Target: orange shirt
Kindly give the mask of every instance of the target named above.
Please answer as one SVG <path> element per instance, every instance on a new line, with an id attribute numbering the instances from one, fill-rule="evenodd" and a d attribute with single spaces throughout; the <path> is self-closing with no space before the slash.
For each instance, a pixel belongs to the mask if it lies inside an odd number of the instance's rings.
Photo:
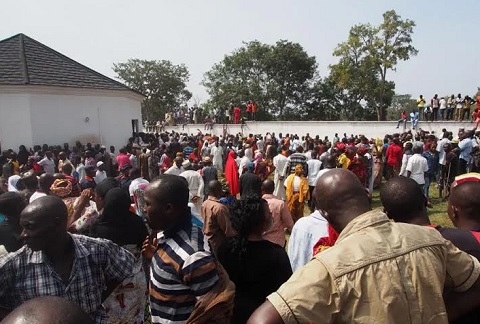
<path id="1" fill-rule="evenodd" d="M 255 103 L 251 104 L 251 108 L 252 110 L 250 111 L 255 112 L 257 111 L 257 107 Z"/>

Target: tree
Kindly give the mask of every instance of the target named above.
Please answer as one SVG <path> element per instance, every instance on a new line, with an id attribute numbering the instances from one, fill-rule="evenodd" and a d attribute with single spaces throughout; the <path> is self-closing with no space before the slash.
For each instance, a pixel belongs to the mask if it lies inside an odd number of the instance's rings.
<path id="1" fill-rule="evenodd" d="M 342 85 L 351 95 L 352 100 L 358 99 L 363 100 L 369 99 L 369 106 L 375 108 L 378 120 L 385 120 L 387 108 L 393 95 L 394 85 L 386 79 L 389 70 L 395 71 L 398 62 L 407 60 L 419 52 L 412 46 L 412 36 L 415 23 L 410 19 L 403 20 L 393 9 L 383 14 L 383 21 L 378 27 L 367 24 L 356 25 L 351 28 L 347 41 L 338 45 L 333 54 L 341 59 L 339 63 L 331 67 L 334 80 Z"/>
<path id="2" fill-rule="evenodd" d="M 142 114 L 144 119 L 152 121 L 163 119 L 166 112 L 174 109 L 187 102 L 193 96 L 186 88 L 186 84 L 189 79 L 189 73 L 186 65 L 175 65 L 171 62 L 167 60 L 151 60 L 129 59 L 127 62 L 114 64 L 113 69 L 116 73 L 118 78 L 131 88 L 145 95 L 146 97 L 142 103 Z"/>
<path id="3" fill-rule="evenodd" d="M 417 104 L 415 99 L 412 99 L 412 96 L 409 94 L 399 94 L 393 96 L 392 101 L 390 106 L 387 110 L 387 120 L 397 121 L 400 117 L 400 112 L 405 111 L 408 113 L 413 111 L 417 109 Z"/>
<path id="4" fill-rule="evenodd" d="M 206 72 L 202 83 L 207 89 L 211 99 L 204 105 L 208 107 L 223 108 L 229 105 L 236 105 L 253 99 L 259 108 L 257 115 L 258 119 L 270 119 L 274 118 L 283 119 L 297 116 L 302 103 L 301 99 L 311 86 L 316 74 L 317 63 L 315 57 L 308 55 L 300 44 L 280 40 L 274 46 L 255 41 L 246 43 L 240 48 L 225 56 L 222 61 L 214 65 L 210 71 Z"/>

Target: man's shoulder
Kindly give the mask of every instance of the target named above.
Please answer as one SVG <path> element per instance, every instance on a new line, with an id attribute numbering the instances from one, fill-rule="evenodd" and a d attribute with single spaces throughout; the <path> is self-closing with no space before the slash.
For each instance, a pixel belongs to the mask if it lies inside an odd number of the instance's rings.
<path id="1" fill-rule="evenodd" d="M 19 261 L 23 258 L 27 257 L 27 254 L 32 251 L 26 246 L 23 246 L 18 250 L 14 252 L 8 253 L 2 256 L 0 256 L 0 269 L 2 269 L 10 265 L 17 265 Z"/>

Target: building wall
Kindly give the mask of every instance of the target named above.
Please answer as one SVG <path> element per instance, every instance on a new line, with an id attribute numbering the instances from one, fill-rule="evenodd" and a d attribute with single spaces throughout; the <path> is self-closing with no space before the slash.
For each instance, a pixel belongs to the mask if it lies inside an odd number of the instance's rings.
<path id="1" fill-rule="evenodd" d="M 0 94 L 0 146 L 3 151 L 10 148 L 17 150 L 20 145 L 25 145 L 27 148 L 32 146 L 32 138 L 30 114 L 30 99 L 28 94 L 22 94 L 17 93 L 13 94 Z"/>
<path id="2" fill-rule="evenodd" d="M 232 134 L 241 133 L 245 135 L 252 134 L 263 134 L 275 132 L 275 134 L 281 133 L 284 135 L 287 133 L 303 136 L 308 133 L 312 136 L 317 134 L 323 137 L 328 136 L 332 138 L 336 132 L 342 137 L 343 133 L 358 135 L 362 134 L 370 138 L 383 138 L 385 134 L 390 134 L 403 132 L 402 126 L 398 129 L 396 128 L 397 122 L 387 122 L 345 121 L 336 121 L 332 122 L 322 121 L 293 121 L 287 122 L 274 121 L 270 122 L 248 122 L 242 127 L 239 125 L 227 125 L 227 133 Z M 443 128 L 456 133 L 461 126 L 467 129 L 473 128 L 473 124 L 469 122 L 427 122 L 419 121 L 419 128 L 431 132 L 435 132 L 438 136 Z M 166 127 L 166 131 L 174 131 L 182 133 L 193 134 L 197 134 L 199 129 L 204 133 L 211 133 L 219 135 L 223 133 L 223 125 L 214 125 L 213 131 L 206 131 L 203 124 L 187 124 L 183 130 L 182 126 L 170 127 Z M 410 129 L 410 123 L 407 123 L 406 131 Z"/>
<path id="3" fill-rule="evenodd" d="M 10 148 L 17 149 L 19 144 L 24 144 L 28 147 L 39 144 L 60 145 L 67 142 L 72 146 L 76 141 L 96 143 L 108 146 L 112 145 L 118 148 L 125 145 L 132 132 L 132 120 L 137 119 L 141 127 L 141 102 L 144 98 L 130 91 L 116 91 L 68 88 L 22 86 L 10 89 L 0 88 L 0 137 L 3 149 Z M 9 122 L 3 115 L 8 115 Z"/>
<path id="4" fill-rule="evenodd" d="M 96 143 L 108 146 L 112 145 L 117 147 L 125 145 L 132 132 L 131 119 L 137 119 L 141 122 L 140 103 L 121 97 L 58 95 L 45 95 L 33 95 L 30 102 L 33 138 L 33 142 L 40 145 L 44 143 L 61 145 L 65 143 L 73 144 L 77 141 Z"/>

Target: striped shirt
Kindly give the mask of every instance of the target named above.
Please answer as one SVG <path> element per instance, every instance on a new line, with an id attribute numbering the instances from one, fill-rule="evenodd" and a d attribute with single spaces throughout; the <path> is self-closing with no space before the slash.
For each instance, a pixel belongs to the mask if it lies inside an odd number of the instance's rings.
<path id="1" fill-rule="evenodd" d="M 196 301 L 211 290 L 219 280 L 215 259 L 212 255 L 207 240 L 199 227 L 189 222 L 174 234 L 161 233 L 157 236 L 158 242 L 157 250 L 152 260 L 150 280 L 150 304 L 153 323 L 184 323 L 189 317 L 194 308 Z"/>

